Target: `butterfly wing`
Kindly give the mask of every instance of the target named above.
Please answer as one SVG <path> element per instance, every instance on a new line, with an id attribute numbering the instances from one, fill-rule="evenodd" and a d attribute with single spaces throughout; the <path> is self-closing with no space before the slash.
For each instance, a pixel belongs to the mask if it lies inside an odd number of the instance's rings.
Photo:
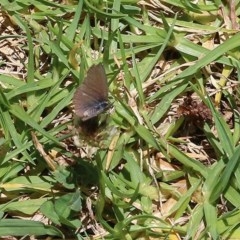
<path id="1" fill-rule="evenodd" d="M 75 106 L 75 111 L 78 116 L 84 121 L 96 116 L 103 111 L 108 107 L 108 103 L 107 99 L 108 97 L 108 93 L 107 78 L 102 64 L 97 64 L 99 65 L 94 65 L 88 70 L 87 75 L 82 84 L 76 91 L 74 95 L 73 102 Z"/>
<path id="2" fill-rule="evenodd" d="M 95 99 L 100 100 L 107 100 L 108 96 L 108 90 L 107 79 L 104 68 L 102 64 L 97 64 L 99 65 L 93 65 L 89 70 L 83 84 L 84 85 L 87 87 L 87 91 L 89 95 L 93 95 Z"/>

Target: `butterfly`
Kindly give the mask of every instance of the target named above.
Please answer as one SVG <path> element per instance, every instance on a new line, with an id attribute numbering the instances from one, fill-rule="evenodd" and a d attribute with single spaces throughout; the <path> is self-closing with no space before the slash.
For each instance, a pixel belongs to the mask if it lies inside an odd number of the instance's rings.
<path id="1" fill-rule="evenodd" d="M 101 63 L 97 65 L 92 65 L 88 71 L 86 76 L 83 82 L 77 89 L 74 95 L 73 100 L 76 115 L 79 116 L 82 121 L 86 121 L 93 118 L 97 116 L 104 111 L 109 108 L 108 95 L 108 90 L 107 79 L 105 71 L 103 66 Z"/>

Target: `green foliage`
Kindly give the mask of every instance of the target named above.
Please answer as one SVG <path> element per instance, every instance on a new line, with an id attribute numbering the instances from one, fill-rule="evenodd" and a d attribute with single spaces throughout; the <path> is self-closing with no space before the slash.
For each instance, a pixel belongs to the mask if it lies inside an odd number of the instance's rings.
<path id="1" fill-rule="evenodd" d="M 52 236 L 69 239 L 175 239 L 240 238 L 238 227 L 240 194 L 239 141 L 240 137 L 239 90 L 239 46 L 238 20 L 239 4 L 233 5 L 235 1 L 200 1 L 196 4 L 189 1 L 172 0 L 158 1 L 114 0 L 108 1 L 94 0 L 74 1 L 70 0 L 60 4 L 56 1 L 13 1 L 1 0 L 1 16 L 6 29 L 1 36 L 0 115 L 0 189 L 1 193 L 0 214 L 0 236 Z M 77 87 L 83 80 L 89 67 L 99 62 L 103 63 L 109 83 L 109 98 L 113 108 L 99 119 L 99 131 L 94 136 L 82 136 L 79 132 L 72 105 L 73 95 Z"/>

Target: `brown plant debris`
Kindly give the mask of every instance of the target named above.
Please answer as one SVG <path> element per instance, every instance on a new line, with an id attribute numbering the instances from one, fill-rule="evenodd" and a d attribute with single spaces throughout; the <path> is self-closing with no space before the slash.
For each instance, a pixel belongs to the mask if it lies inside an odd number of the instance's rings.
<path id="1" fill-rule="evenodd" d="M 205 122 L 211 122 L 212 118 L 212 114 L 209 108 L 202 102 L 201 102 L 198 100 L 193 99 L 191 95 L 188 95 L 184 100 L 182 104 L 180 105 L 179 106 L 177 110 L 177 115 L 186 117 L 188 121 L 193 122 L 198 126 L 200 125 L 200 126 Z"/>

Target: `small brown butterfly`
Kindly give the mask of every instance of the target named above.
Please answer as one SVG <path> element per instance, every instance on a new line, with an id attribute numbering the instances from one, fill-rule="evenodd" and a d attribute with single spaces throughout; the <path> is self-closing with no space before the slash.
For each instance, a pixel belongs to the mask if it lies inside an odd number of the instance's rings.
<path id="1" fill-rule="evenodd" d="M 79 116 L 82 121 L 85 121 L 93 118 L 97 116 L 104 111 L 109 108 L 108 95 L 108 90 L 107 79 L 105 71 L 102 64 L 100 64 L 91 66 L 87 73 L 87 75 L 82 84 L 77 89 L 74 95 L 73 100 L 76 115 Z"/>

